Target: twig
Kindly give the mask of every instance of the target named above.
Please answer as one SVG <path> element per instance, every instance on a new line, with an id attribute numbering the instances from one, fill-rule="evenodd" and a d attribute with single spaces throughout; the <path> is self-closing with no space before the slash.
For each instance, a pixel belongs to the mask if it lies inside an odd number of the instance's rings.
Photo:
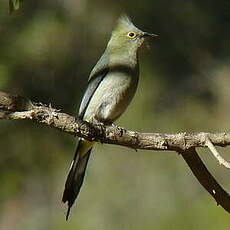
<path id="1" fill-rule="evenodd" d="M 219 164 L 225 166 L 226 168 L 230 169 L 230 164 L 224 159 L 223 159 L 214 146 L 208 137 L 206 139 L 206 144 L 209 149 L 217 160 L 218 160 Z"/>

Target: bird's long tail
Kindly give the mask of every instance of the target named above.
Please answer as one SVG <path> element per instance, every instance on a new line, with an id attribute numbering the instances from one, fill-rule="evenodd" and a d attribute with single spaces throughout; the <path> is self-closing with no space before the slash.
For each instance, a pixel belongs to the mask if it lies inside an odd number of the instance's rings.
<path id="1" fill-rule="evenodd" d="M 68 208 L 66 218 L 67 221 L 70 213 L 70 210 L 79 193 L 81 187 L 84 179 L 85 172 L 90 154 L 92 149 L 93 143 L 83 139 L 80 139 L 73 159 L 67 179 L 65 185 L 64 193 L 63 194 L 62 200 L 65 204 L 66 201 L 68 204 Z"/>

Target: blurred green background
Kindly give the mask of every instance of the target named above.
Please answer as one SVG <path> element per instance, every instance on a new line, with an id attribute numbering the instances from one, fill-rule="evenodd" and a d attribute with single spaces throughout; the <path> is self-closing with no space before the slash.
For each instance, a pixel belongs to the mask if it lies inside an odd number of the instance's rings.
<path id="1" fill-rule="evenodd" d="M 140 54 L 141 77 L 137 94 L 127 111 L 116 123 L 129 129 L 147 132 L 229 132 L 230 96 L 230 1 L 193 0 L 189 1 L 145 0 L 140 1 L 134 0 L 118 1 L 88 0 L 42 0 L 38 1 L 24 1 L 23 8 L 11 15 L 8 14 L 8 1 L 0 2 L 0 90 L 25 96 L 35 101 L 49 104 L 71 114 L 76 113 L 90 71 L 104 50 L 112 29 L 119 15 L 124 12 L 130 15 L 135 24 L 143 30 L 160 34 L 159 38 L 149 42 Z M 66 207 L 60 202 L 69 166 L 73 156 L 76 141 L 73 137 L 50 128 L 24 121 L 6 121 L 0 120 L 0 183 L 0 229 L 32 230 L 89 229 L 111 230 L 118 229 L 162 229 L 167 230 L 178 229 L 197 230 L 202 229 L 229 230 L 230 216 L 221 207 L 217 207 L 215 202 L 196 180 L 181 157 L 174 152 L 134 151 L 123 147 L 97 144 L 89 162 L 86 178 L 79 197 L 68 222 L 65 221 Z M 202 158 L 220 183 L 230 192 L 229 171 L 218 164 L 207 150 L 198 149 Z M 230 161 L 229 148 L 219 148 L 222 155 Z"/>

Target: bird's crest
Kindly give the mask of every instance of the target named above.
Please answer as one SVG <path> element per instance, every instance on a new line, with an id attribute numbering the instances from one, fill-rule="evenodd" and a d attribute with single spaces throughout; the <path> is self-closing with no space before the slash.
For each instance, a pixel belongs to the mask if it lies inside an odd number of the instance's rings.
<path id="1" fill-rule="evenodd" d="M 130 18 L 125 14 L 124 14 L 120 16 L 117 22 L 117 24 L 114 30 L 113 29 L 113 33 L 117 33 L 118 31 L 118 33 L 122 31 L 124 31 L 128 29 L 135 28 L 135 27 Z"/>

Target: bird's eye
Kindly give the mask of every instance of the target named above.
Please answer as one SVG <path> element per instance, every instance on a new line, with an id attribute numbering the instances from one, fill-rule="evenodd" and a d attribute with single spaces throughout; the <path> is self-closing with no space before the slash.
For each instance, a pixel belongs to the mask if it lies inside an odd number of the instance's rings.
<path id="1" fill-rule="evenodd" d="M 134 32 L 130 32 L 126 35 L 130 38 L 134 38 L 136 35 L 136 33 Z"/>

